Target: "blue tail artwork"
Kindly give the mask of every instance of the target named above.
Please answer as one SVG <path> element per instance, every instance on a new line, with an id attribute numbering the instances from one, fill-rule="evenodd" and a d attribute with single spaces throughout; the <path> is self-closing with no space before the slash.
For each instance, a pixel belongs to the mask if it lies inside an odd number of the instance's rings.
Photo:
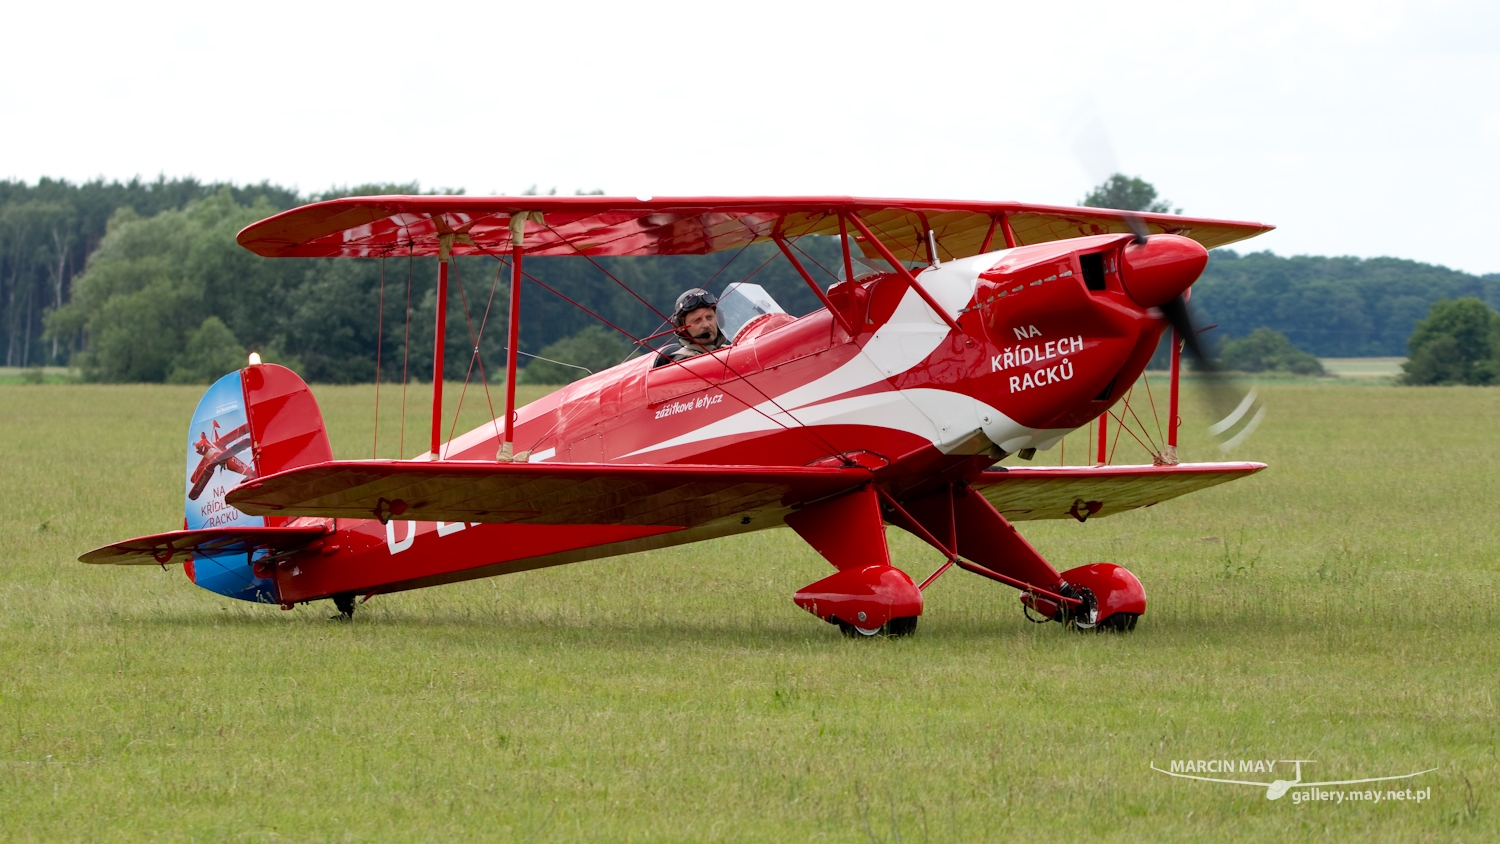
<path id="1" fill-rule="evenodd" d="M 289 520 L 246 515 L 225 502 L 225 495 L 246 480 L 295 467 L 333 459 L 320 413 L 309 389 L 294 372 L 273 364 L 258 364 L 223 376 L 208 389 L 195 410 L 188 433 L 186 453 L 184 527 L 189 530 L 275 526 Z M 186 575 L 200 587 L 240 600 L 279 603 L 274 581 L 257 575 L 255 561 L 267 555 L 267 550 L 206 552 L 199 550 L 185 564 Z"/>

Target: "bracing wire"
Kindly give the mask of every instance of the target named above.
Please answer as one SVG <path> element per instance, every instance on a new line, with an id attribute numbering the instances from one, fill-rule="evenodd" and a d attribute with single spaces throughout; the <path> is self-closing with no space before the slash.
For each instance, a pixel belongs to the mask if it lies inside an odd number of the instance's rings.
<path id="1" fill-rule="evenodd" d="M 1128 426 L 1123 412 L 1118 415 L 1112 410 L 1108 412 L 1111 417 L 1115 419 L 1118 429 L 1113 442 L 1108 453 L 1110 463 L 1112 463 L 1122 433 L 1128 433 L 1153 457 L 1157 455 L 1156 451 L 1139 437 Z M 1131 390 L 1127 391 L 1124 401 L 1125 405 L 1124 409 L 1134 415 L 1129 406 L 1130 398 L 1133 388 L 1133 384 Z M 1141 425 L 1143 434 L 1147 434 L 1144 426 L 1136 416 L 1137 424 Z M 1149 433 L 1146 437 L 1149 441 Z"/>
<path id="2" fill-rule="evenodd" d="M 1158 437 L 1165 445 L 1166 437 L 1162 429 L 1159 414 L 1155 405 L 1150 383 L 1149 373 L 1143 372 L 1141 378 L 1144 380 L 1148 396 Z"/>
<path id="3" fill-rule="evenodd" d="M 579 370 L 592 375 L 594 371 L 585 367 L 560 361 L 523 351 L 518 349 L 517 354 L 565 367 Z M 502 350 L 508 352 L 508 347 L 503 347 Z"/>
<path id="4" fill-rule="evenodd" d="M 798 432 L 809 444 L 831 456 L 837 456 L 839 451 L 813 430 L 783 408 L 762 390 L 729 366 L 726 359 L 725 367 L 735 379 L 748 385 L 779 411 L 796 423 L 796 427 L 790 426 L 768 413 L 758 405 L 754 404 L 726 389 L 727 393 L 750 409 L 755 411 L 782 429 L 791 432 Z M 524 277 L 614 329 L 639 346 L 643 341 L 596 313 L 523 270 Z M 573 245 L 575 251 L 659 316 L 665 316 L 653 306 L 616 278 L 584 252 Z M 717 383 L 693 369 L 687 369 L 690 373 L 710 387 L 722 387 L 723 383 Z M 771 256 L 744 279 L 742 283 L 755 275 L 777 257 L 778 253 Z M 504 258 L 476 243 L 476 248 L 505 264 Z M 551 434 L 565 420 L 559 419 L 536 442 Z M 683 362 L 672 360 L 668 365 L 683 366 Z M 555 231 L 544 223 L 545 227 L 555 235 Z M 809 434 L 814 440 L 807 440 Z"/>
<path id="5" fill-rule="evenodd" d="M 460 397 L 450 428 L 447 444 L 450 449 L 469 383 L 476 365 L 479 369 L 492 424 L 495 428 L 496 438 L 500 436 L 486 374 L 484 369 L 480 347 L 480 340 L 485 329 L 500 272 L 498 267 L 494 284 L 478 332 L 475 331 L 462 280 L 458 260 L 453 258 L 451 264 L 458 289 L 472 344 L 472 351 Z"/>
<path id="6" fill-rule="evenodd" d="M 576 245 L 571 239 L 564 238 L 554 229 L 543 221 L 544 228 L 571 248 L 578 254 L 584 257 L 597 269 L 604 274 L 612 281 L 654 312 L 658 317 L 662 318 L 662 323 L 652 332 L 653 336 L 672 323 L 670 318 L 652 305 L 613 275 L 609 271 Z M 747 242 L 731 256 L 729 260 L 722 264 L 708 280 L 703 283 L 705 288 L 709 285 L 744 253 L 755 242 L 752 240 Z M 642 341 L 636 339 L 635 344 L 640 347 Z M 636 354 L 632 350 L 631 355 Z"/>
<path id="7" fill-rule="evenodd" d="M 807 442 L 830 456 L 837 456 L 839 451 L 808 426 L 784 408 L 760 388 L 729 365 L 726 357 L 723 361 L 725 369 L 731 375 L 732 379 L 747 385 L 781 413 L 796 423 L 796 427 L 788 425 L 763 409 L 758 404 L 754 404 L 725 387 L 724 382 L 716 382 L 694 369 L 686 367 L 685 362 L 671 359 L 667 359 L 667 366 L 682 367 L 708 386 L 721 388 L 733 398 L 749 409 L 753 410 L 783 430 L 799 434 Z M 747 281 L 778 256 L 772 256 L 744 279 L 740 283 Z M 816 442 L 808 439 L 806 435 L 811 435 Z M 543 437 L 552 432 L 549 430 Z"/>
<path id="8" fill-rule="evenodd" d="M 921 263 L 921 259 L 919 256 L 919 242 L 926 242 L 921 237 L 914 239 L 909 251 L 912 255 L 906 260 L 912 263 Z M 865 224 L 870 227 L 873 233 L 879 236 L 883 235 L 886 240 L 895 240 L 883 227 L 866 219 Z M 892 254 L 895 255 L 895 250 L 892 250 Z"/>
<path id="9" fill-rule="evenodd" d="M 836 281 L 838 278 L 837 274 L 831 272 L 812 256 L 797 245 L 797 241 L 800 237 L 796 240 L 787 240 L 788 245 L 794 249 L 825 274 Z"/>
<path id="10" fill-rule="evenodd" d="M 1138 414 L 1135 407 L 1132 406 L 1127 409 L 1141 431 L 1141 435 L 1144 440 L 1143 446 L 1153 458 L 1160 457 L 1161 449 L 1157 444 L 1155 439 L 1151 437 L 1149 430 Z"/>
<path id="11" fill-rule="evenodd" d="M 564 237 L 542 219 L 542 226 L 550 233 L 566 244 L 578 254 L 586 258 L 589 262 L 603 273 L 612 281 L 651 310 L 659 317 L 663 319 L 668 319 L 668 317 L 629 287 L 622 282 L 569 239 Z"/>

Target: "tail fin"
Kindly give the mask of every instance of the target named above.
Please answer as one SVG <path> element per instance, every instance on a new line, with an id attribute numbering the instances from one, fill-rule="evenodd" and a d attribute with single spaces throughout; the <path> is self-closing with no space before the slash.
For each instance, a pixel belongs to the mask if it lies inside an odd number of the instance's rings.
<path id="1" fill-rule="evenodd" d="M 225 502 L 225 495 L 246 480 L 296 467 L 332 460 L 331 450 L 319 408 L 307 385 L 292 371 L 274 364 L 256 364 L 222 377 L 209 388 L 195 409 L 188 437 L 185 485 L 185 530 L 277 526 L 289 520 L 276 517 L 247 516 Z M 277 602 L 273 581 L 255 576 L 253 562 L 243 552 L 219 555 L 197 554 L 185 565 L 189 577 L 201 587 L 228 596 L 252 601 Z"/>

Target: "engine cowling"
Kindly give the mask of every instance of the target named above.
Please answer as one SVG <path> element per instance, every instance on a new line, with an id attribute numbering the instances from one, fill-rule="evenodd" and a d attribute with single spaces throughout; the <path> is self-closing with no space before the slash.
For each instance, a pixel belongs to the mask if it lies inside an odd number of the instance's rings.
<path id="1" fill-rule="evenodd" d="M 1145 308 L 1157 307 L 1179 296 L 1197 280 L 1206 266 L 1209 254 L 1202 245 L 1188 238 L 1176 235 L 1163 234 L 1150 236 L 1144 244 L 1126 244 L 1121 248 L 1119 275 L 1126 292 L 1133 301 Z"/>

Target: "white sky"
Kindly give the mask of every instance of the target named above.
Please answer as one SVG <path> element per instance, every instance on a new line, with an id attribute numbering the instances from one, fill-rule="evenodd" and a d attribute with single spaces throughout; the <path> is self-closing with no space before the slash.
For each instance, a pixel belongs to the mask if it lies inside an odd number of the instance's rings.
<path id="1" fill-rule="evenodd" d="M 419 180 L 424 187 L 465 187 L 471 194 L 599 187 L 614 195 L 838 194 L 1075 203 L 1098 179 L 1106 136 L 1121 171 L 1144 177 L 1189 214 L 1271 222 L 1280 230 L 1240 246 L 1286 254 L 1395 255 L 1480 273 L 1500 271 L 1494 233 L 1500 226 L 1500 7 L 1477 2 L 1177 3 L 816 3 L 607 2 L 324 4 L 305 2 L 11 4 L 0 66 L 0 178 L 186 176 L 243 183 L 267 180 L 311 192 L 341 184 Z"/>

